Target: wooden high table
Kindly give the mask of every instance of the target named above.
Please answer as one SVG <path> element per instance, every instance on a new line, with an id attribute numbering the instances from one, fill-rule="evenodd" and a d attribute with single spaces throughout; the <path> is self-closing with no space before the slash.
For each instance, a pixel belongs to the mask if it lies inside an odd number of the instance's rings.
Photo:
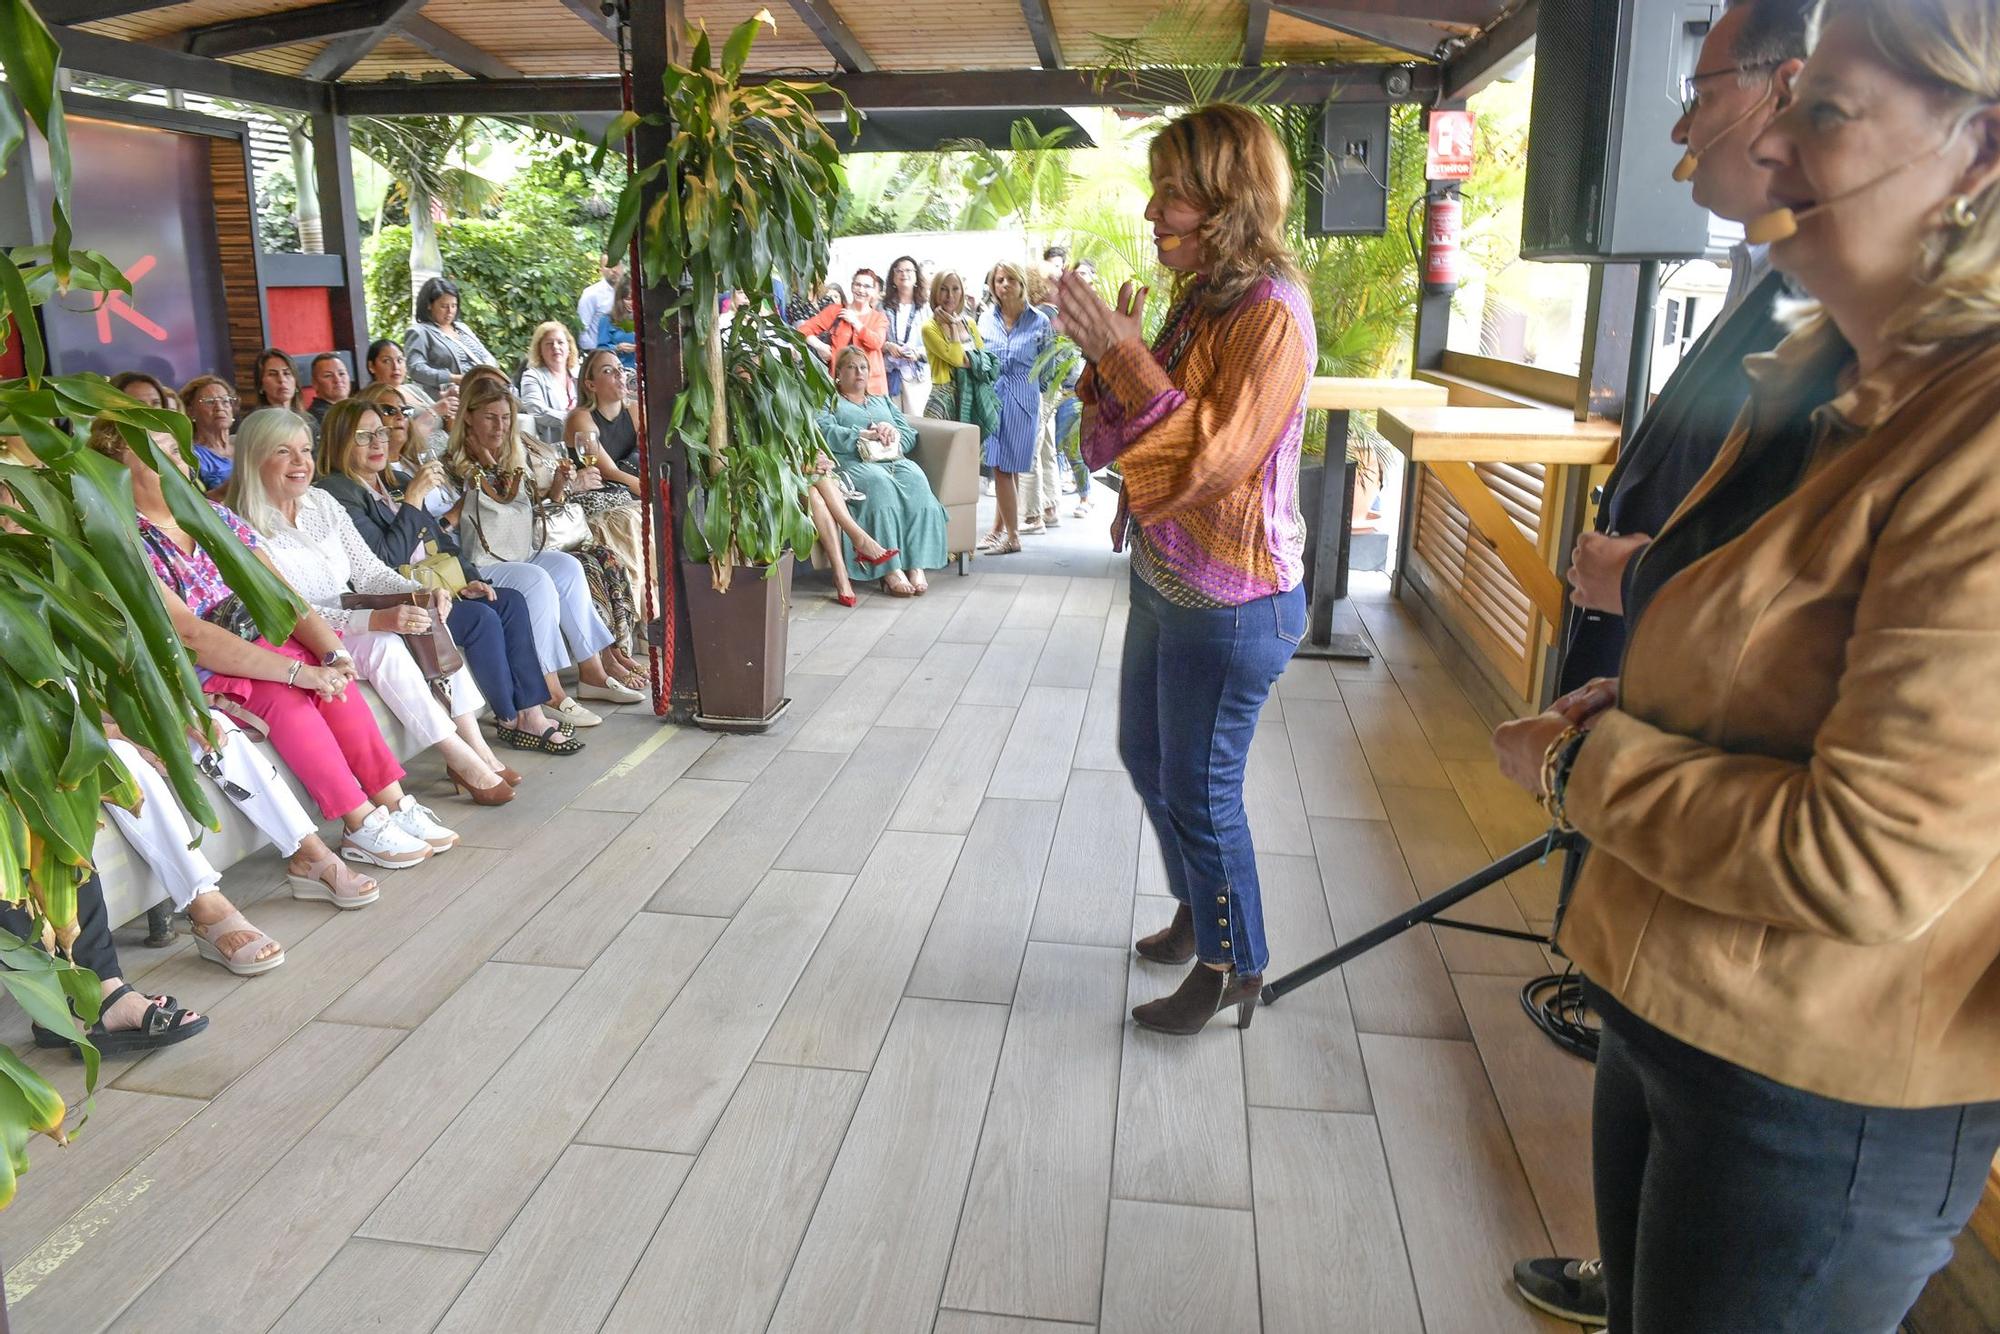
<path id="1" fill-rule="evenodd" d="M 1418 380 L 1317 377 L 1309 381 L 1306 408 L 1328 412 L 1327 451 L 1313 551 L 1313 596 L 1306 636 L 1296 650 L 1297 656 L 1366 660 L 1373 654 L 1361 636 L 1332 633 L 1334 603 L 1347 597 L 1356 469 L 1352 459 L 1339 468 L 1332 466 L 1337 442 L 1344 460 L 1353 411 L 1442 406 L 1449 400 L 1445 387 Z"/>
<path id="2" fill-rule="evenodd" d="M 1552 628 L 1561 626 L 1566 598 L 1562 581 L 1476 473 L 1476 463 L 1534 464 L 1583 470 L 1587 475 L 1573 481 L 1586 486 L 1588 468 L 1614 462 L 1621 434 L 1617 424 L 1595 420 L 1579 422 L 1566 412 L 1530 408 L 1416 407 L 1384 410 L 1378 420 L 1378 431 L 1407 458 L 1411 482 L 1404 495 L 1413 497 L 1416 466 L 1427 466 L 1467 515 Z M 1396 579 L 1399 585 L 1411 550 L 1416 518 L 1407 507 L 1401 523 Z"/>

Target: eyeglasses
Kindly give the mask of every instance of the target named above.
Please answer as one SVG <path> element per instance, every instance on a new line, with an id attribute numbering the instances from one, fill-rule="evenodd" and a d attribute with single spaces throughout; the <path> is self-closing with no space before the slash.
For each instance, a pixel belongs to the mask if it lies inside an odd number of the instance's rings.
<path id="1" fill-rule="evenodd" d="M 385 428 L 379 428 L 372 430 L 363 430 L 355 432 L 354 438 L 357 443 L 368 444 L 386 444 L 390 437 L 390 432 Z"/>
<path id="2" fill-rule="evenodd" d="M 227 397 L 219 396 L 211 396 L 194 400 L 193 405 L 197 407 L 208 407 L 233 406 L 233 400 Z"/>
<path id="3" fill-rule="evenodd" d="M 394 419 L 400 419 L 407 415 L 406 411 L 402 406 L 384 405 L 377 405 L 374 410 L 382 417 Z"/>
<path id="4" fill-rule="evenodd" d="M 1684 78 L 1681 87 L 1681 105 L 1685 116 L 1692 117 L 1698 109 L 1701 97 L 1700 84 L 1719 77 L 1733 75 L 1738 76 L 1775 70 L 1780 62 L 1767 60 L 1759 62 L 1738 64 L 1720 69 L 1698 73 Z"/>

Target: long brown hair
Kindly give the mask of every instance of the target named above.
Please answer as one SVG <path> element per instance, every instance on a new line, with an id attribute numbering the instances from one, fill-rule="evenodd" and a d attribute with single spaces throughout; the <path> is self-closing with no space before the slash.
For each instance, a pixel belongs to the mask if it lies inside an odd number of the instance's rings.
<path id="1" fill-rule="evenodd" d="M 1213 264 L 1200 300 L 1212 310 L 1227 309 L 1243 298 L 1260 279 L 1273 274 L 1302 283 L 1283 233 L 1292 202 L 1293 178 L 1287 154 L 1273 130 L 1251 110 L 1218 103 L 1193 111 L 1173 121 L 1151 142 L 1149 162 L 1155 189 L 1173 194 L 1207 214 L 1197 234 Z M 1184 276 L 1177 281 L 1177 292 L 1189 280 Z"/>

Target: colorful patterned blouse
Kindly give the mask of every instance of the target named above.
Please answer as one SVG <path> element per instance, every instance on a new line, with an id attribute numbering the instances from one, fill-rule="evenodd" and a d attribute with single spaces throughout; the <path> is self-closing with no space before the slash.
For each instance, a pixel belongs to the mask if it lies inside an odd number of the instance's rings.
<path id="1" fill-rule="evenodd" d="M 1308 296 L 1296 283 L 1271 275 L 1226 312 L 1209 311 L 1191 291 L 1175 309 L 1150 352 L 1134 338 L 1113 348 L 1080 381 L 1077 393 L 1087 406 L 1081 446 L 1090 468 L 1121 464 L 1134 571 L 1162 596 L 1179 605 L 1202 608 L 1234 606 L 1294 588 L 1303 580 L 1304 531 L 1296 500 L 1307 382 L 1316 358 L 1316 333 Z"/>
<path id="2" fill-rule="evenodd" d="M 182 551 L 169 534 L 142 513 L 137 515 L 137 523 L 152 567 L 157 577 L 178 594 L 196 616 L 203 617 L 233 594 L 210 555 L 197 545 L 191 553 Z M 261 544 L 258 536 L 243 519 L 221 504 L 209 502 L 217 514 L 248 549 L 255 551 Z"/>

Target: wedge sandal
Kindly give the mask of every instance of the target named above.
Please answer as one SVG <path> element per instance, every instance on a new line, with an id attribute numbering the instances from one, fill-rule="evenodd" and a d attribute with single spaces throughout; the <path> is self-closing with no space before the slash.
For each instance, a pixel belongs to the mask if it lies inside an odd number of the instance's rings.
<path id="1" fill-rule="evenodd" d="M 256 976 L 271 971 L 285 962 L 285 955 L 282 948 L 267 958 L 256 957 L 265 946 L 277 944 L 275 940 L 257 928 L 239 911 L 233 911 L 218 922 L 209 924 L 190 922 L 197 952 L 204 959 L 221 965 L 233 974 L 244 977 Z M 252 939 L 227 952 L 216 942 L 235 933 L 247 933 Z"/>

